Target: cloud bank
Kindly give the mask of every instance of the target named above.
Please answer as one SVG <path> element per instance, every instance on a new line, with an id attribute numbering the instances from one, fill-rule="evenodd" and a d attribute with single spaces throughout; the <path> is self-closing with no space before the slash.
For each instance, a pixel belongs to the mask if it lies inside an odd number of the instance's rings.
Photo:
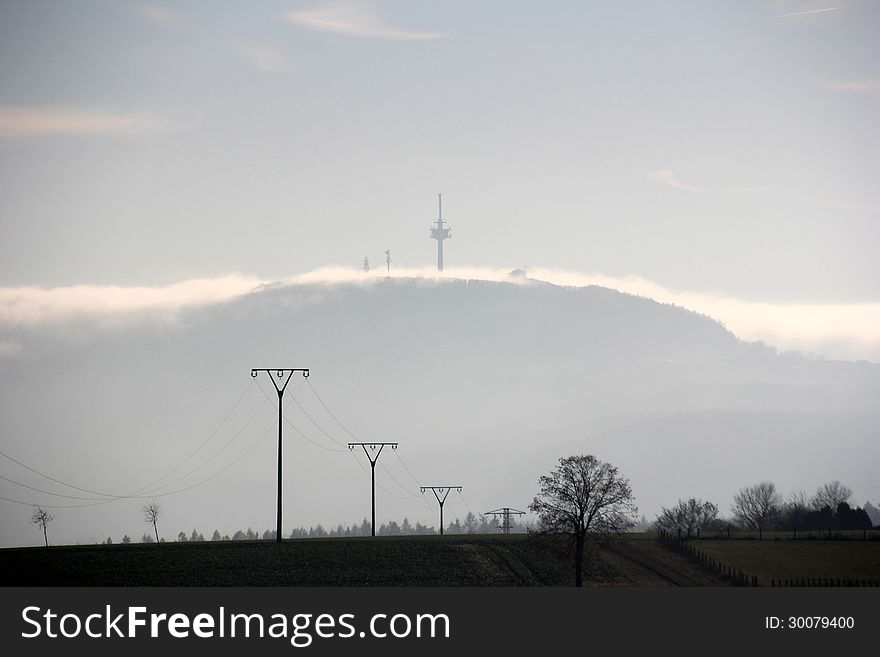
<path id="1" fill-rule="evenodd" d="M 447 36 L 441 33 L 406 30 L 391 26 L 367 4 L 333 3 L 319 7 L 288 12 L 283 17 L 288 22 L 312 30 L 342 35 L 400 41 L 433 40 Z"/>
<path id="2" fill-rule="evenodd" d="M 675 290 L 639 276 L 615 277 L 599 274 L 530 267 L 527 279 L 511 278 L 508 269 L 466 268 L 449 269 L 441 274 L 429 268 L 362 271 L 354 269 L 328 267 L 301 274 L 279 281 L 272 281 L 240 274 L 188 280 L 161 287 L 73 286 L 48 289 L 33 287 L 0 287 L 0 344 L 0 357 L 15 357 L 20 351 L 13 336 L 43 328 L 62 327 L 73 322 L 93 323 L 99 327 L 120 327 L 131 321 L 150 319 L 163 322 L 175 321 L 187 309 L 226 303 L 268 285 L 281 286 L 355 284 L 372 285 L 388 278 L 415 278 L 429 285 L 444 279 L 462 279 L 511 282 L 523 285 L 538 280 L 569 287 L 601 286 L 683 307 L 717 319 L 742 340 L 762 341 L 784 351 L 794 350 L 817 354 L 834 359 L 880 361 L 880 302 L 840 304 L 787 304 L 758 302 L 708 292 Z"/>
<path id="3" fill-rule="evenodd" d="M 0 107 L 0 138 L 21 138 L 60 135 L 119 135 L 146 132 L 162 127 L 158 121 L 149 117 L 97 110 L 88 111 L 59 108 L 42 108 Z"/>

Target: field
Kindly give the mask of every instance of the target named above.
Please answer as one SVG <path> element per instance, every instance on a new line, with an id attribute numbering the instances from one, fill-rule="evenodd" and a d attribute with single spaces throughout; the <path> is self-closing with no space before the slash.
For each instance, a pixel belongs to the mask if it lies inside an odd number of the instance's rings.
<path id="1" fill-rule="evenodd" d="M 770 587 L 772 580 L 782 579 L 857 580 L 880 584 L 880 541 L 844 540 L 840 541 L 818 540 L 702 540 L 693 542 L 694 547 L 713 558 L 731 565 L 758 579 L 758 585 Z"/>
<path id="2" fill-rule="evenodd" d="M 277 544 L 270 541 L 250 541 L 41 547 L 0 549 L 0 586 L 551 586 L 572 586 L 574 577 L 568 546 L 554 538 L 522 535 L 459 536 L 299 539 Z M 770 578 L 833 577 L 877 580 L 880 575 L 880 541 L 699 540 L 693 544 L 711 556 L 758 577 L 760 585 L 770 585 Z M 586 586 L 727 586 L 727 582 L 716 572 L 660 545 L 650 534 L 635 534 L 590 545 L 585 580 Z"/>

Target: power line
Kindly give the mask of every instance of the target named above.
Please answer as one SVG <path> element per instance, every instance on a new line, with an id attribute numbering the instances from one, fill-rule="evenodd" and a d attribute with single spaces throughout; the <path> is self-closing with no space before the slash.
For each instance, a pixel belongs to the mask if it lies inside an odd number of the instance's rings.
<path id="1" fill-rule="evenodd" d="M 394 453 L 397 457 L 399 461 L 409 475 L 416 484 L 417 486 L 421 487 L 421 483 L 415 476 L 410 469 L 405 463 L 401 457 L 400 458 L 399 452 L 395 451 Z"/>
<path id="2" fill-rule="evenodd" d="M 468 504 L 466 500 L 461 492 L 461 490 L 459 490 L 459 496 L 467 509 L 476 519 L 477 515 L 477 514 L 474 513 Z"/>
<path id="3" fill-rule="evenodd" d="M 176 471 L 186 463 L 207 444 L 226 423 L 244 398 L 251 389 L 253 385 L 253 378 L 247 385 L 239 398 L 217 426 L 200 445 L 179 463 L 167 472 L 157 479 L 144 486 L 133 491 L 129 494 L 135 494 L 152 487 Z"/>
<path id="4" fill-rule="evenodd" d="M 420 495 L 416 495 L 412 491 L 401 484 L 393 475 L 383 463 L 379 463 L 380 466 L 398 487 L 405 492 L 409 494 L 407 498 L 400 498 L 403 499 L 416 499 L 420 498 Z"/>
<path id="5" fill-rule="evenodd" d="M 323 445 L 312 439 L 308 436 L 295 425 L 291 421 L 286 414 L 282 414 L 283 419 L 300 437 L 314 445 L 324 450 L 337 453 L 343 453 L 348 450 L 342 449 L 334 449 Z M 289 409 L 290 403 L 294 402 L 304 383 L 301 383 L 300 386 L 292 396 L 291 400 L 286 404 Z M 275 408 L 277 408 L 274 403 L 262 387 L 263 386 L 259 386 L 261 391 L 268 402 Z M 342 443 L 336 443 L 342 446 Z M 309 379 L 305 379 L 306 383 Z"/>
<path id="6" fill-rule="evenodd" d="M 56 493 L 42 489 L 34 487 L 0 475 L 0 479 L 21 487 L 34 491 L 46 494 L 69 499 L 95 501 L 113 501 L 112 499 L 89 497 L 73 496 L 60 493 Z"/>
<path id="7" fill-rule="evenodd" d="M 209 436 L 209 438 L 194 452 L 183 461 L 170 471 L 152 483 L 130 492 L 126 495 L 113 494 L 84 488 L 56 478 L 49 475 L 18 460 L 2 451 L 0 451 L 1 456 L 15 463 L 21 467 L 43 478 L 66 487 L 83 492 L 108 498 L 115 499 L 121 499 L 132 496 L 136 493 L 138 493 L 160 481 L 181 466 L 206 444 L 210 439 L 225 423 L 244 397 L 250 388 L 250 383 L 242 395 L 235 403 L 233 407 L 220 424 Z M 54 493 L 47 493 L 64 497 L 68 497 L 63 495 Z M 156 488 L 160 489 L 165 486 Z"/>
<path id="8" fill-rule="evenodd" d="M 123 499 L 145 499 L 155 497 L 166 497 L 190 490 L 205 484 L 222 474 L 238 463 L 264 440 L 274 425 L 274 422 L 267 427 L 256 441 L 247 449 L 229 464 L 209 477 L 185 487 L 172 491 L 153 495 L 131 496 L 121 496 L 88 504 L 66 505 L 52 505 L 48 504 L 36 505 L 29 502 L 25 502 L 4 497 L 0 497 L 0 499 L 9 502 L 29 506 L 41 506 L 46 508 L 65 509 L 91 507 L 109 503 Z"/>
<path id="9" fill-rule="evenodd" d="M 380 483 L 374 484 L 387 495 L 392 498 L 405 501 L 413 499 L 417 497 L 421 499 L 421 496 L 401 496 L 391 492 Z M 365 475 L 369 476 L 370 474 L 363 465 L 352 452 L 353 459 L 354 459 L 358 466 Z"/>
<path id="10" fill-rule="evenodd" d="M 321 427 L 311 416 L 300 403 L 298 400 L 294 399 L 294 401 L 303 413 L 316 428 L 323 434 L 333 442 L 340 446 L 344 446 L 344 443 L 337 440 Z"/>
<path id="11" fill-rule="evenodd" d="M 314 395 L 330 416 L 345 433 L 355 441 L 359 441 L 359 438 L 346 428 L 317 393 L 310 381 L 305 381 Z"/>
<path id="12" fill-rule="evenodd" d="M 155 492 L 163 489 L 185 479 L 196 472 L 200 470 L 205 466 L 212 461 L 230 445 L 251 423 L 265 404 L 265 402 L 261 402 L 257 408 L 242 427 L 218 450 L 206 460 L 196 467 L 185 474 L 171 481 L 154 488 L 148 491 L 146 497 L 151 496 Z"/>

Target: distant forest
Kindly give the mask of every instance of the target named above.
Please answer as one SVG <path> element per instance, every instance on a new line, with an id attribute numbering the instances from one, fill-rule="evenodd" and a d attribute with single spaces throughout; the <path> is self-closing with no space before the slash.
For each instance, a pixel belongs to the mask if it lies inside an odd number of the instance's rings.
<path id="1" fill-rule="evenodd" d="M 322 525 L 294 528 L 286 538 L 310 538 L 371 536 L 371 524 L 365 517 L 360 524 L 344 525 L 340 524 L 328 530 Z M 209 539 L 195 529 L 189 534 L 181 530 L 176 537 L 176 542 L 259 540 L 275 540 L 275 530 L 267 530 L 260 532 L 249 527 L 245 530 L 237 530 L 231 535 L 214 530 Z M 463 522 L 457 518 L 444 528 L 444 534 L 482 534 L 501 533 L 502 529 L 500 523 L 481 514 L 477 516 L 469 512 Z M 414 525 L 406 517 L 399 523 L 393 520 L 382 524 L 377 528 L 377 536 L 422 535 L 438 535 L 440 531 L 433 526 L 426 526 L 417 521 Z M 525 523 L 517 522 L 513 516 L 510 521 L 510 533 L 526 533 L 529 528 Z M 151 534 L 145 533 L 139 540 L 143 543 L 152 543 L 156 540 Z M 121 539 L 121 543 L 133 543 L 132 539 L 127 534 Z M 112 538 L 108 537 L 102 544 L 114 544 Z M 164 536 L 161 541 L 166 542 Z"/>

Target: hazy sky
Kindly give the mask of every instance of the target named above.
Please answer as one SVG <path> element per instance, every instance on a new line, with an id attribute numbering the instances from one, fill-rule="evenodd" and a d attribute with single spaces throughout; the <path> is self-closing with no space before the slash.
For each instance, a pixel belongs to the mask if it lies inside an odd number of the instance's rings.
<path id="1" fill-rule="evenodd" d="M 450 264 L 506 267 L 531 265 L 619 276 L 636 274 L 671 288 L 715 292 L 757 301 L 838 303 L 876 301 L 880 295 L 880 195 L 876 183 L 880 151 L 879 3 L 871 2 L 510 2 L 184 2 L 160 4 L 104 0 L 0 3 L 0 284 L 52 286 L 88 283 L 153 285 L 232 272 L 276 279 L 331 264 L 356 267 L 366 255 L 378 264 L 387 248 L 398 266 L 431 265 L 436 255 L 426 231 L 436 216 L 436 192 L 442 191 L 454 239 L 446 245 Z"/>
<path id="2" fill-rule="evenodd" d="M 269 281 L 326 282 L 365 277 L 359 266 L 366 255 L 379 276 L 389 248 L 395 275 L 430 276 L 437 254 L 428 230 L 436 217 L 438 191 L 454 238 L 444 245 L 450 275 L 502 280 L 513 267 L 527 267 L 531 276 L 567 285 L 599 284 L 691 308 L 720 320 L 739 337 L 840 359 L 880 361 L 880 39 L 880 2 L 872 0 L 761 0 L 637 2 L 430 0 L 202 2 L 0 0 L 0 384 L 12 387 L 13 371 L 30 363 L 28 349 L 45 335 L 75 334 L 59 362 L 72 363 L 77 340 L 101 342 L 105 325 L 136 323 L 144 314 L 174 319 L 181 309 L 224 304 Z"/>

